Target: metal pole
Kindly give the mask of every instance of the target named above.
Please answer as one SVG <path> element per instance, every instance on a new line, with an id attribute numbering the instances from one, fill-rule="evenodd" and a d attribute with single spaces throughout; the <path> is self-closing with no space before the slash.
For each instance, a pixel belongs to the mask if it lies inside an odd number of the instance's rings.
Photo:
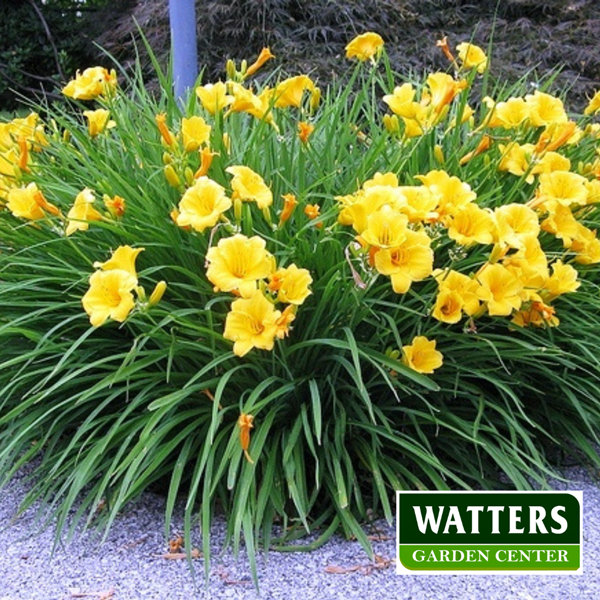
<path id="1" fill-rule="evenodd" d="M 174 92 L 178 99 L 183 99 L 194 85 L 198 74 L 196 35 L 195 0 L 169 0 L 169 10 L 173 64 Z"/>

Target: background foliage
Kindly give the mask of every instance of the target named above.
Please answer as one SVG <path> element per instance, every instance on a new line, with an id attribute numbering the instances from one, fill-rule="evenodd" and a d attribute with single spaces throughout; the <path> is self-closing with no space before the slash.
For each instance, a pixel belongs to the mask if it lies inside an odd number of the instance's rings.
<path id="1" fill-rule="evenodd" d="M 597 41 L 600 36 L 600 22 L 595 1 L 484 0 L 477 2 L 466 0 L 333 0 L 203 0 L 197 5 L 199 57 L 210 78 L 221 77 L 226 58 L 246 58 L 269 44 L 287 72 L 310 71 L 326 81 L 341 73 L 338 59 L 348 38 L 367 30 L 383 32 L 394 69 L 406 73 L 445 68 L 444 60 L 433 42 L 447 34 L 451 44 L 470 37 L 484 48 L 494 34 L 494 77 L 514 81 L 535 66 L 541 73 L 560 67 L 564 71 L 557 77 L 553 90 L 566 90 L 573 110 L 581 109 L 600 77 L 600 57 L 597 51 Z M 108 3 L 104 0 L 89 0 L 84 11 L 76 0 L 49 0 L 43 6 L 39 0 L 12 0 L 0 24 L 0 108 L 14 108 L 14 95 L 8 90 L 21 87 L 52 90 L 52 81 L 40 81 L 37 77 L 60 78 L 47 37 L 30 4 L 35 1 L 47 21 L 60 57 L 62 70 L 68 77 L 93 63 L 106 63 L 105 58 L 91 42 L 96 41 L 131 69 L 138 53 L 142 54 L 147 85 L 157 85 L 150 59 L 140 43 L 137 21 L 164 67 L 169 45 L 168 0 L 122 0 Z M 36 76 L 28 77 L 23 70 Z"/>

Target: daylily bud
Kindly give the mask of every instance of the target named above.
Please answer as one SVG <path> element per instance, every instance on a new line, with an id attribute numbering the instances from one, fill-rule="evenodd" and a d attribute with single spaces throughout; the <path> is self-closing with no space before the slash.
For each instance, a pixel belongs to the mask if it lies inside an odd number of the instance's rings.
<path id="1" fill-rule="evenodd" d="M 245 68 L 245 60 L 242 64 L 242 71 L 245 77 L 248 77 L 255 73 L 259 69 L 269 60 L 276 57 L 271 53 L 269 48 L 267 47 L 262 49 L 259 55 L 255 61 L 249 67 Z"/>
<path id="2" fill-rule="evenodd" d="M 173 135 L 168 128 L 166 124 L 166 113 L 160 113 L 155 116 L 156 123 L 159 130 L 164 143 L 170 147 L 174 145 L 176 141 Z"/>
<path id="3" fill-rule="evenodd" d="M 397 115 L 391 115 L 387 114 L 383 116 L 383 124 L 388 133 L 393 134 L 398 134 L 400 131 L 400 127 L 399 120 Z"/>
<path id="4" fill-rule="evenodd" d="M 162 298 L 167 288 L 167 285 L 165 281 L 161 280 L 156 285 L 148 301 L 150 306 L 153 306 L 159 303 Z"/>
<path id="5" fill-rule="evenodd" d="M 279 226 L 280 228 L 290 218 L 295 208 L 298 203 L 296 197 L 292 194 L 286 194 L 281 197 L 284 199 L 284 207 L 280 215 Z"/>
<path id="6" fill-rule="evenodd" d="M 314 113 L 317 109 L 320 103 L 321 97 L 321 92 L 320 88 L 316 87 L 312 90 L 311 94 L 310 105 L 310 109 L 311 113 Z"/>
<path id="7" fill-rule="evenodd" d="M 166 178 L 168 182 L 172 187 L 177 188 L 181 185 L 181 181 L 175 170 L 171 164 L 164 166 L 164 173 Z"/>
<path id="8" fill-rule="evenodd" d="M 213 157 L 218 155 L 218 153 L 213 153 L 208 147 L 204 147 L 200 152 L 201 163 L 199 168 L 194 175 L 194 178 L 197 179 L 203 176 L 207 175 L 213 160 Z"/>
<path id="9" fill-rule="evenodd" d="M 194 173 L 190 167 L 186 166 L 184 170 L 184 175 L 187 186 L 192 186 L 194 182 Z"/>
<path id="10" fill-rule="evenodd" d="M 228 59 L 226 63 L 226 72 L 228 79 L 232 80 L 236 80 L 236 78 L 237 72 L 235 63 L 232 59 Z"/>
<path id="11" fill-rule="evenodd" d="M 242 413 L 238 419 L 237 424 L 240 430 L 239 438 L 241 447 L 248 462 L 253 463 L 254 462 L 250 456 L 248 452 L 249 445 L 250 441 L 250 429 L 254 427 L 253 425 L 254 415 Z"/>
<path id="12" fill-rule="evenodd" d="M 434 156 L 436 160 L 439 164 L 444 164 L 445 160 L 444 152 L 443 151 L 442 147 L 438 144 L 437 143 L 434 147 Z"/>

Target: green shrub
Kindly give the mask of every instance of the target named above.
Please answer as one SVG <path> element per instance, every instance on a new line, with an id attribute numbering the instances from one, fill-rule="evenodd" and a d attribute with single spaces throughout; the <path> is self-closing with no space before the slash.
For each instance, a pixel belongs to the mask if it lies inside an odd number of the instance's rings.
<path id="1" fill-rule="evenodd" d="M 361 525 L 371 510 L 392 521 L 395 489 L 500 488 L 542 485 L 562 451 L 600 463 L 594 445 L 599 424 L 597 339 L 600 332 L 598 288 L 598 127 L 590 123 L 596 105 L 576 121 L 569 120 L 560 100 L 540 91 L 523 97 L 524 82 L 499 90 L 472 110 L 467 103 L 471 84 L 485 66 L 478 57 L 454 63 L 456 77 L 436 72 L 422 82 L 403 82 L 368 38 L 347 85 L 318 89 L 307 76 L 269 83 L 255 94 L 244 84 L 254 69 L 228 64 L 228 86 L 201 86 L 184 107 L 171 95 L 171 81 L 159 74 L 164 91 L 157 100 L 148 95 L 140 78 L 116 84 L 116 75 L 98 67 L 85 72 L 63 89 L 73 102 L 50 108 L 43 124 L 35 114 L 0 125 L 0 193 L 5 205 L 0 215 L 0 462 L 5 481 L 23 464 L 38 455 L 37 477 L 23 507 L 41 499 L 62 530 L 73 532 L 78 521 L 110 528 L 122 508 L 155 482 L 168 481 L 165 533 L 178 495 L 186 498 L 186 544 L 195 526 L 201 529 L 208 574 L 210 525 L 216 509 L 228 515 L 229 542 L 237 549 L 243 536 L 252 564 L 257 546 L 280 548 L 307 532 L 320 532 L 314 548 L 339 528 L 371 550 Z M 273 523 L 282 524 L 283 537 L 272 539 Z"/>

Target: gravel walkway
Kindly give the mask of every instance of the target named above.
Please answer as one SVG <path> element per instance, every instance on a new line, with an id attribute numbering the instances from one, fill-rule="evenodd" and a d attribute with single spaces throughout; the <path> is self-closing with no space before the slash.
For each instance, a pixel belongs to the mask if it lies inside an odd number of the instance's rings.
<path id="1" fill-rule="evenodd" d="M 224 522 L 215 523 L 215 552 L 209 588 L 203 588 L 203 567 L 201 559 L 197 561 L 200 578 L 200 589 L 195 589 L 185 560 L 165 560 L 162 555 L 166 550 L 162 532 L 164 498 L 148 493 L 120 517 L 106 542 L 100 546 L 90 533 L 83 533 L 77 541 L 61 548 L 51 557 L 53 532 L 48 530 L 36 536 L 29 535 L 34 528 L 34 514 L 30 511 L 12 522 L 16 508 L 26 489 L 22 472 L 0 494 L 0 600 L 67 600 L 73 598 L 85 598 L 101 600 L 130 600 L 257 599 L 244 553 L 235 561 L 230 551 L 219 553 L 224 531 Z M 262 598 L 277 600 L 380 599 L 451 599 L 572 600 L 600 598 L 600 490 L 597 481 L 584 469 L 570 469 L 564 473 L 572 482 L 566 485 L 557 481 L 555 489 L 584 490 L 583 575 L 513 576 L 402 576 L 395 573 L 395 529 L 385 524 L 377 524 L 384 541 L 373 542 L 378 561 L 370 562 L 357 542 L 347 541 L 337 537 L 313 553 L 269 553 L 268 562 L 259 556 L 258 566 Z M 180 515 L 176 515 L 174 526 L 182 523 Z"/>

